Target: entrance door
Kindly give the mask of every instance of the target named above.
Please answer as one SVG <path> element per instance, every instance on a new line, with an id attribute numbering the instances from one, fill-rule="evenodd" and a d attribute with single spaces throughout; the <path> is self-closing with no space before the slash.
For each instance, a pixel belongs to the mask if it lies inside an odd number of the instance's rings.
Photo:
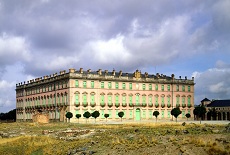
<path id="1" fill-rule="evenodd" d="M 139 108 L 137 108 L 135 114 L 136 120 L 140 120 L 141 118 L 141 113 Z"/>

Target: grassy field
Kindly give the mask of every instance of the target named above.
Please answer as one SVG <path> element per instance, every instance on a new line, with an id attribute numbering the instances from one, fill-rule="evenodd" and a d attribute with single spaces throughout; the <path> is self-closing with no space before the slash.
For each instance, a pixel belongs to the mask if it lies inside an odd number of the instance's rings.
<path id="1" fill-rule="evenodd" d="M 0 154 L 5 155 L 9 154 L 26 155 L 49 155 L 58 154 L 62 155 L 67 154 L 79 154 L 83 153 L 90 154 L 106 155 L 121 154 L 130 154 L 134 155 L 139 154 L 143 155 L 152 154 L 164 154 L 173 155 L 177 154 L 202 155 L 230 154 L 230 134 L 226 129 L 226 125 L 212 125 L 204 124 L 200 125 L 191 123 L 184 126 L 179 123 L 154 123 L 132 124 L 103 125 L 89 124 L 56 123 L 45 124 L 28 123 L 0 123 Z"/>

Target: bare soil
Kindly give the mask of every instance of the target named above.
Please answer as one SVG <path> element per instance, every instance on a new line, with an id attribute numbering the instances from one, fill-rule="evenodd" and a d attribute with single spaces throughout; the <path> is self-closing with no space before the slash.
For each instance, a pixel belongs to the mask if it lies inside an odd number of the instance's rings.
<path id="1" fill-rule="evenodd" d="M 181 123 L 173 124 L 162 123 L 124 124 L 103 125 L 97 124 L 83 124 L 61 123 L 40 124 L 32 123 L 0 123 L 0 154 L 70 154 L 84 154 L 107 155 L 111 155 L 118 154 L 122 155 L 126 154 L 135 155 L 162 154 L 169 155 L 201 155 L 230 154 L 230 125 L 210 124 L 206 124 L 200 125 L 192 123 L 187 123 L 184 127 Z"/>

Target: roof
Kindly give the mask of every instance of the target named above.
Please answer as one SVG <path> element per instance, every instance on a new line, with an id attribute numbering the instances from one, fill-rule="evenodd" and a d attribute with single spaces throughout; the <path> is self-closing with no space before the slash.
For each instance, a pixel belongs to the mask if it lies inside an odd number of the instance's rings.
<path id="1" fill-rule="evenodd" d="M 209 99 L 205 98 L 200 102 L 202 102 L 211 101 Z"/>
<path id="2" fill-rule="evenodd" d="M 209 107 L 230 107 L 230 99 L 226 100 L 215 100 L 211 102 L 211 103 L 206 106 Z"/>
<path id="3" fill-rule="evenodd" d="M 102 71 L 101 72 L 102 77 L 104 75 L 119 77 L 120 76 L 126 77 L 124 76 L 132 78 L 133 76 L 134 78 L 134 73 L 125 73 L 121 71 L 119 72 L 114 71 L 114 73 L 112 72 L 106 71 L 108 72 Z M 172 78 L 172 77 L 157 73 L 159 76 L 159 78 L 168 79 L 166 80 L 171 80 Z M 157 75 L 152 75 L 148 74 L 147 76 L 150 78 L 157 78 Z M 97 75 L 98 73 L 98 71 L 91 71 L 90 74 L 93 74 Z M 144 75 L 142 72 L 140 75 L 140 78 L 144 78 L 146 76 L 144 72 Z M 86 71 L 81 72 L 85 75 L 89 74 L 89 73 L 90 72 Z M 80 71 L 75 71 L 75 73 L 80 73 Z M 139 71 L 137 70 L 137 72 L 141 72 Z"/>

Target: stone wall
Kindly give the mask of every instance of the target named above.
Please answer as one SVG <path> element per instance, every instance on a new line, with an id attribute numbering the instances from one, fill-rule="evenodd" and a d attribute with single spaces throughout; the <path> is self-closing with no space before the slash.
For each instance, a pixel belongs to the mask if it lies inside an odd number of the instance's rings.
<path id="1" fill-rule="evenodd" d="M 49 123 L 49 115 L 48 114 L 38 113 L 36 115 L 35 113 L 32 117 L 33 122 L 42 123 Z"/>

